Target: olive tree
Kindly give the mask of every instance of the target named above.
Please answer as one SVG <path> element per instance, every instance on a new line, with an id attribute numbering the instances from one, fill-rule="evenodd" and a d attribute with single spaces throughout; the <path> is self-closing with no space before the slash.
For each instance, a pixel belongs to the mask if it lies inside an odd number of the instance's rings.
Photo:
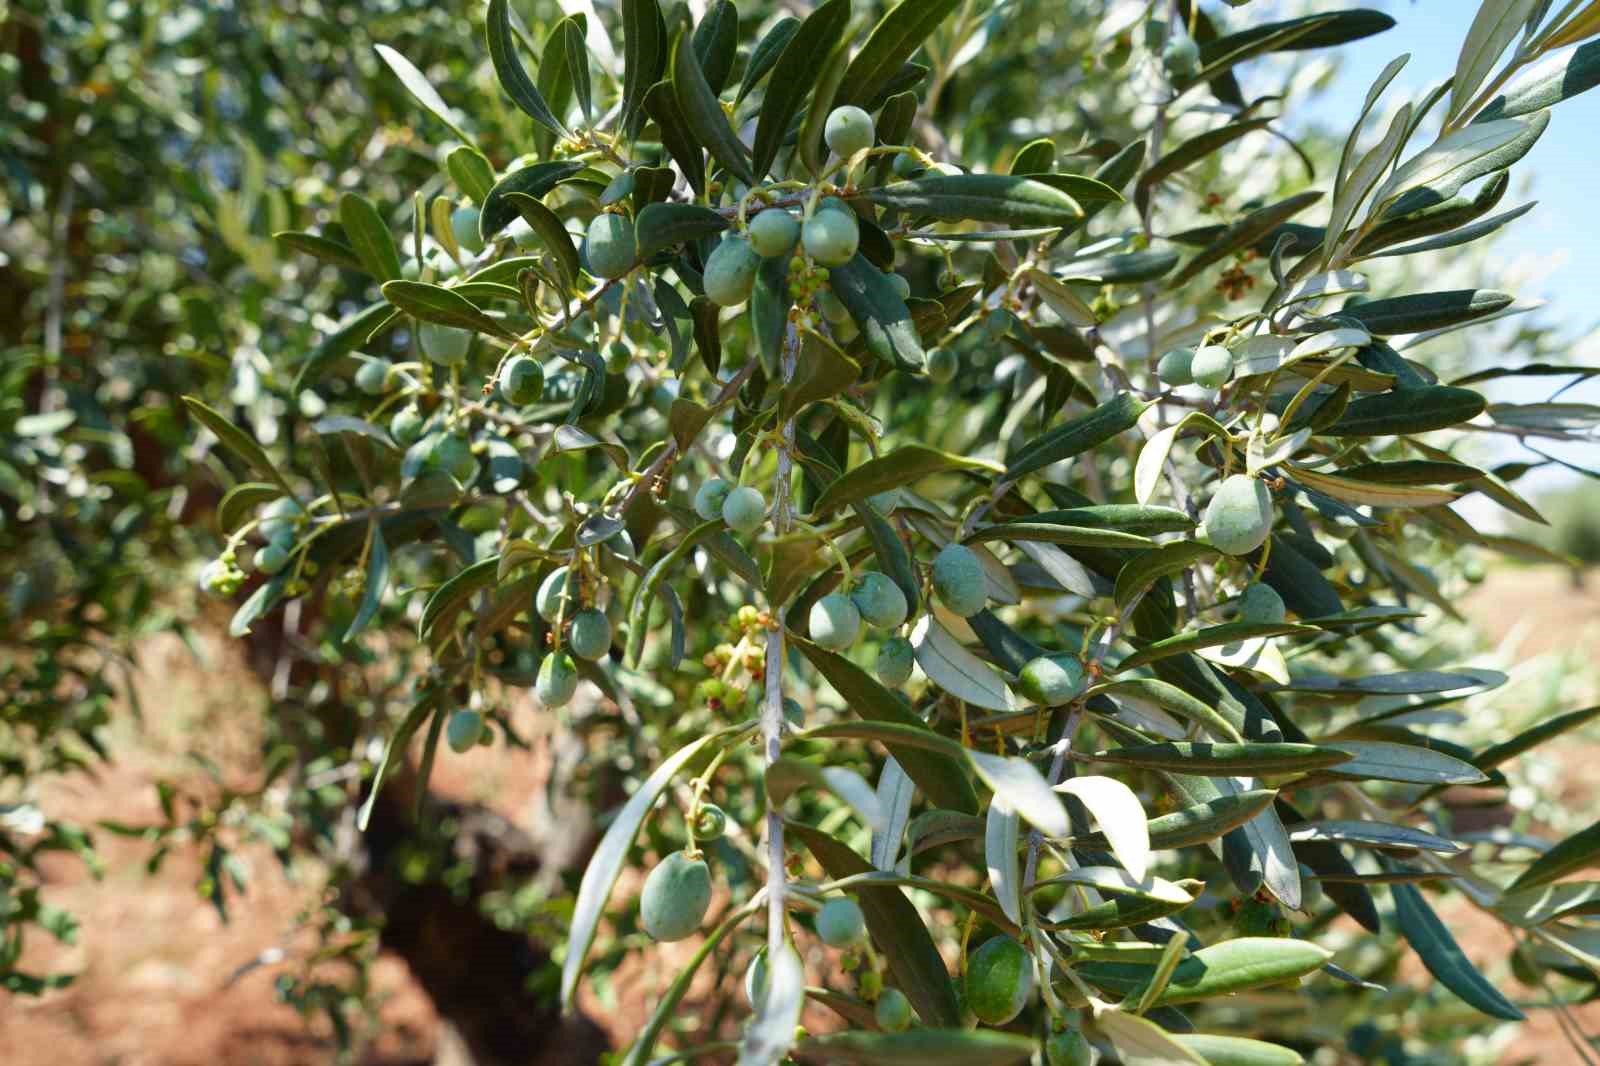
<path id="1" fill-rule="evenodd" d="M 561 948 L 560 1002 L 651 941 L 696 940 L 624 1061 L 651 1062 L 702 970 L 744 975 L 743 1000 L 716 999 L 681 1037 L 684 1057 L 847 1062 L 1293 1062 L 1325 1045 L 1388 1054 L 1370 1024 L 1396 959 L 1329 928 L 1336 915 L 1409 944 L 1447 996 L 1493 1021 L 1523 1017 L 1502 973 L 1479 973 L 1434 909 L 1440 898 L 1478 908 L 1514 932 L 1516 976 L 1563 1003 L 1593 984 L 1592 882 L 1556 882 L 1590 864 L 1596 831 L 1580 832 L 1537 857 L 1455 831 L 1462 787 L 1505 788 L 1501 763 L 1594 717 L 1577 709 L 1476 751 L 1451 738 L 1449 710 L 1505 679 L 1436 660 L 1435 622 L 1452 609 L 1441 579 L 1462 547 L 1527 554 L 1537 549 L 1476 530 L 1450 506 L 1471 492 L 1526 515 L 1512 475 L 1464 461 L 1475 434 L 1573 440 L 1571 411 L 1487 402 L 1497 375 L 1587 373 L 1561 364 L 1499 365 L 1458 382 L 1420 345 L 1519 311 L 1510 294 L 1429 288 L 1426 266 L 1507 223 L 1508 170 L 1545 130 L 1552 107 L 1600 78 L 1595 5 L 1483 4 L 1451 82 L 1415 101 L 1388 100 L 1389 66 L 1324 173 L 1266 168 L 1261 201 L 1212 186 L 1224 158 L 1271 129 L 1280 100 L 1245 97 L 1240 78 L 1277 54 L 1382 40 L 1383 14 L 1327 10 L 1280 22 L 1183 2 L 1073 6 L 1073 26 L 1051 31 L 1057 4 L 907 0 L 890 8 L 832 0 L 799 14 L 637 0 L 540 25 L 493 0 L 475 37 L 497 84 L 493 98 L 446 98 L 401 50 L 378 49 L 443 162 L 418 179 L 327 198 L 321 225 L 277 232 L 275 255 L 303 254 L 368 301 L 274 368 L 283 426 L 270 438 L 213 390 L 187 398 L 188 412 L 235 472 L 213 515 L 226 543 L 201 576 L 208 591 L 238 600 L 234 634 L 279 633 L 294 656 L 300 750 L 362 771 L 359 826 L 390 842 L 437 761 L 476 745 L 523 744 L 513 711 L 531 701 L 588 752 L 577 775 L 605 825 L 569 906 L 509 909 Z M 1419 1013 L 1441 1046 L 1474 1027 L 1442 1001 Z M 341 795 L 307 788 L 299 814 L 319 828 L 337 819 Z M 1039 84 L 1083 96 L 1078 115 L 1028 95 Z M 1012 135 L 1043 110 L 1047 136 Z M 1043 58 L 1036 84 L 1013 75 Z"/>

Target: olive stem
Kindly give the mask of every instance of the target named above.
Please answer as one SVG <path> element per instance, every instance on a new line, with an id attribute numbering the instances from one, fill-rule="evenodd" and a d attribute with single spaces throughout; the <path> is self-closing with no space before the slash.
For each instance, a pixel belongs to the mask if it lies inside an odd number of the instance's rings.
<path id="1" fill-rule="evenodd" d="M 765 698 L 761 718 L 764 769 L 769 769 L 780 757 L 784 722 L 782 676 L 784 653 L 785 608 L 781 603 L 769 606 L 776 624 L 767 633 L 765 672 Z M 780 812 L 773 808 L 767 815 L 768 851 L 768 957 L 776 958 L 786 942 L 786 882 L 783 822 Z M 788 494 L 792 468 L 791 452 L 796 438 L 793 418 L 782 425 L 774 479 L 772 515 L 776 534 L 780 537 L 788 532 L 792 524 Z M 795 325 L 789 323 L 781 359 L 782 384 L 787 387 L 795 373 L 799 340 Z"/>

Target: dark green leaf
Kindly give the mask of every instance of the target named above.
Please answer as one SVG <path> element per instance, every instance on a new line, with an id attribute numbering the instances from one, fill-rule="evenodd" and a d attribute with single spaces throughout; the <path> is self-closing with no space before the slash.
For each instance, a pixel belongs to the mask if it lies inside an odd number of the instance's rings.
<path id="1" fill-rule="evenodd" d="M 641 121 L 641 109 L 646 106 L 647 93 L 658 83 L 666 70 L 669 47 L 664 18 L 656 0 L 621 0 L 624 46 L 624 80 L 620 126 L 632 137 Z"/>
<path id="2" fill-rule="evenodd" d="M 879 359 L 898 369 L 920 372 L 924 365 L 924 352 L 909 307 L 881 270 L 858 253 L 848 264 L 831 270 L 829 282 L 831 288 L 860 327 L 868 350 Z"/>
<path id="3" fill-rule="evenodd" d="M 521 193 L 537 199 L 541 198 L 563 180 L 581 171 L 584 164 L 570 161 L 536 163 L 520 169 L 499 181 L 484 199 L 479 220 L 480 234 L 485 241 L 489 241 L 520 214 L 515 204 L 508 199 L 509 193 Z"/>
<path id="4" fill-rule="evenodd" d="M 273 234 L 274 240 L 284 248 L 304 253 L 343 268 L 365 272 L 365 265 L 352 248 L 345 244 L 313 233 L 301 231 L 280 231 Z"/>
<path id="5" fill-rule="evenodd" d="M 822 71 L 819 57 L 830 55 L 838 45 L 849 22 L 851 7 L 849 0 L 830 0 L 814 10 L 804 21 L 792 27 L 780 52 L 772 51 L 751 57 L 752 69 L 758 57 L 774 65 L 773 76 L 762 103 L 754 138 L 753 167 L 757 174 L 764 176 L 769 172 L 808 92 L 812 89 Z M 749 73 L 740 92 L 741 98 L 753 82 Z M 772 39 L 770 34 L 761 44 L 764 49 Z"/>
<path id="6" fill-rule="evenodd" d="M 1487 400 L 1480 394 L 1470 390 L 1444 386 L 1424 386 L 1364 397 L 1350 402 L 1338 420 L 1319 432 L 1318 436 L 1367 437 L 1412 434 L 1447 428 L 1469 421 L 1485 410 Z"/>
<path id="7" fill-rule="evenodd" d="M 1521 116 L 1541 110 L 1586 91 L 1600 83 L 1600 40 L 1582 45 L 1570 52 L 1557 53 L 1524 70 L 1511 80 L 1504 93 L 1493 100 L 1474 118 L 1474 122 Z"/>
<path id="8" fill-rule="evenodd" d="M 509 0 L 490 0 L 486 18 L 486 36 L 491 59 L 500 84 L 518 107 L 531 118 L 558 136 L 566 136 L 567 132 L 564 125 L 554 114 L 535 84 L 528 75 L 516 53 L 516 38 L 511 25 Z"/>
<path id="9" fill-rule="evenodd" d="M 1168 288 L 1177 288 L 1189 281 L 1202 270 L 1214 263 L 1249 247 L 1321 198 L 1321 192 L 1312 191 L 1299 194 L 1257 210 L 1227 228 L 1210 244 L 1194 256 L 1168 283 Z"/>
<path id="10" fill-rule="evenodd" d="M 1473 764 L 1481 771 L 1486 773 L 1505 762 L 1570 730 L 1586 724 L 1600 716 L 1600 704 L 1591 707 L 1560 714 L 1526 730 L 1512 738 L 1489 748 L 1473 760 Z"/>
<path id="11" fill-rule="evenodd" d="M 373 778 L 370 790 L 358 813 L 357 826 L 360 831 L 366 832 L 377 796 L 398 756 L 402 758 L 412 738 L 436 707 L 436 691 L 430 689 L 408 711 L 406 715 L 390 737 Z"/>
<path id="12" fill-rule="evenodd" d="M 914 905 L 898 886 L 862 886 L 855 891 L 875 946 L 884 956 L 897 987 L 906 995 L 924 1022 L 930 1026 L 959 1026 L 959 1011 L 951 981 L 942 958 Z M 847 846 L 819 830 L 803 825 L 791 825 L 788 830 L 798 837 L 833 879 L 871 872 L 872 868 Z"/>
<path id="13" fill-rule="evenodd" d="M 1350 755 L 1336 748 L 1285 742 L 1206 743 L 1199 742 L 1163 742 L 1140 745 L 1132 745 L 1095 753 L 1091 758 L 1097 761 L 1204 776 L 1296 773 L 1336 766 L 1349 761 Z"/>
<path id="14" fill-rule="evenodd" d="M 649 87 L 645 92 L 643 106 L 659 129 L 662 142 L 668 153 L 678 165 L 697 194 L 703 194 L 706 186 L 703 150 L 680 106 L 670 83 L 662 80 Z"/>
<path id="15" fill-rule="evenodd" d="M 366 272 L 381 281 L 401 277 L 401 265 L 397 248 L 387 225 L 374 205 L 359 194 L 347 192 L 340 197 L 340 221 L 353 250 Z"/>
<path id="16" fill-rule="evenodd" d="M 886 12 L 868 35 L 860 50 L 851 61 L 833 98 L 832 107 L 851 104 L 867 107 L 941 22 L 960 6 L 960 0 L 903 0 Z"/>
<path id="17" fill-rule="evenodd" d="M 183 403 L 192 415 L 218 438 L 219 443 L 245 462 L 254 472 L 269 478 L 280 487 L 285 494 L 291 494 L 287 482 L 257 442 L 247 433 L 221 414 L 194 396 L 182 396 Z"/>
<path id="18" fill-rule="evenodd" d="M 728 228 L 730 223 L 718 212 L 699 204 L 679 203 L 651 203 L 638 213 L 635 230 L 639 259 L 647 259 L 660 251 L 678 244 L 694 241 L 716 234 Z"/>
<path id="19" fill-rule="evenodd" d="M 866 191 L 864 196 L 880 206 L 899 210 L 912 217 L 930 217 L 945 221 L 983 221 L 1021 227 L 1034 226 L 1064 226 L 1077 221 L 1085 212 L 1073 197 L 1036 178 L 991 174 L 959 174 L 934 176 L 896 182 Z"/>
<path id="20" fill-rule="evenodd" d="M 375 50 L 401 81 L 409 92 L 432 114 L 442 122 L 462 140 L 470 143 L 471 139 L 456 122 L 449 107 L 427 79 L 406 57 L 387 45 L 377 44 Z"/>
<path id="21" fill-rule="evenodd" d="M 475 202 L 481 205 L 493 187 L 494 181 L 494 170 L 488 160 L 477 149 L 463 144 L 451 150 L 446 159 L 446 168 L 455 184 Z"/>
<path id="22" fill-rule="evenodd" d="M 1134 199 L 1140 211 L 1144 211 L 1154 190 L 1165 180 L 1247 134 L 1266 128 L 1270 123 L 1270 119 L 1252 119 L 1228 124 L 1198 135 L 1186 141 L 1153 163 L 1140 178 L 1135 190 Z"/>
<path id="23" fill-rule="evenodd" d="M 1567 838 L 1543 855 L 1526 869 L 1509 887 L 1509 891 L 1522 891 L 1541 886 L 1578 871 L 1592 867 L 1600 860 L 1600 821 Z"/>
<path id="24" fill-rule="evenodd" d="M 364 592 L 356 613 L 341 639 L 343 643 L 348 643 L 363 631 L 376 615 L 381 603 L 388 582 L 389 556 L 387 545 L 378 526 L 374 525 L 371 531 L 371 543 L 368 553 Z"/>
<path id="25" fill-rule="evenodd" d="M 503 197 L 519 212 L 532 231 L 551 254 L 557 267 L 566 294 L 570 294 L 575 288 L 581 269 L 580 257 L 571 236 L 558 216 L 539 199 L 520 192 L 509 192 Z"/>
<path id="26" fill-rule="evenodd" d="M 739 17 L 735 5 L 729 0 L 715 0 L 707 9 L 693 35 L 693 48 L 712 93 L 719 93 L 725 88 L 735 62 L 739 28 Z"/>
<path id="27" fill-rule="evenodd" d="M 1287 938 L 1241 937 L 1204 948 L 1180 962 L 1174 971 L 1165 991 L 1156 997 L 1153 1005 L 1161 1005 L 1201 1001 L 1292 980 L 1318 970 L 1333 954 L 1311 942 Z M 1130 1001 L 1139 1002 L 1143 989 L 1142 985 L 1127 994 Z"/>
<path id="28" fill-rule="evenodd" d="M 1351 319 L 1375 336 L 1416 333 L 1455 325 L 1498 312 L 1509 306 L 1514 298 L 1509 294 L 1488 290 L 1472 289 L 1420 294 L 1370 301 L 1343 309 L 1339 314 L 1341 318 Z"/>
<path id="29" fill-rule="evenodd" d="M 1034 1041 L 1024 1036 L 987 1030 L 921 1029 L 898 1033 L 847 1032 L 807 1038 L 794 1052 L 803 1062 L 858 1064 L 862 1066 L 1010 1066 L 1027 1062 L 1034 1051 Z"/>
<path id="30" fill-rule="evenodd" d="M 735 101 L 739 102 L 773 69 L 787 45 L 801 25 L 801 20 L 792 16 L 784 16 L 774 23 L 751 52 Z"/>
<path id="31" fill-rule="evenodd" d="M 1125 609 L 1139 598 L 1159 580 L 1182 572 L 1202 558 L 1218 554 L 1210 545 L 1194 540 L 1180 540 L 1141 552 L 1126 562 L 1118 572 L 1115 585 L 1114 599 L 1120 609 Z"/>
<path id="32" fill-rule="evenodd" d="M 918 444 L 910 444 L 854 467 L 830 484 L 813 506 L 812 515 L 825 515 L 840 507 L 893 488 L 909 485 L 925 477 L 941 473 L 969 470 L 994 472 L 993 466 L 987 462 L 953 454 Z"/>
<path id="33" fill-rule="evenodd" d="M 688 126 L 698 141 L 706 146 L 722 167 L 748 185 L 755 185 L 756 179 L 744 146 L 735 134 L 694 53 L 692 43 L 681 33 L 673 43 L 671 53 L 671 82 L 676 100 Z"/>
<path id="34" fill-rule="evenodd" d="M 1114 672 L 1119 672 L 1149 663 L 1171 655 L 1180 654 L 1256 638 L 1289 635 L 1314 636 L 1320 631 L 1314 627 L 1289 623 L 1267 623 L 1233 622 L 1209 627 L 1152 643 L 1125 658 L 1115 666 Z"/>
<path id="35" fill-rule="evenodd" d="M 399 280 L 385 283 L 382 287 L 383 294 L 394 306 L 424 321 L 485 333 L 508 340 L 517 340 L 517 335 L 498 321 L 484 313 L 459 293 L 443 287 L 422 282 Z"/>
<path id="36" fill-rule="evenodd" d="M 1396 916 L 1400 930 L 1429 971 L 1443 985 L 1470 1005 L 1490 1016 L 1510 1020 L 1523 1020 L 1525 1015 L 1500 993 L 1474 966 L 1462 951 L 1448 929 L 1414 886 L 1407 884 L 1393 884 L 1390 888 L 1396 907 Z"/>

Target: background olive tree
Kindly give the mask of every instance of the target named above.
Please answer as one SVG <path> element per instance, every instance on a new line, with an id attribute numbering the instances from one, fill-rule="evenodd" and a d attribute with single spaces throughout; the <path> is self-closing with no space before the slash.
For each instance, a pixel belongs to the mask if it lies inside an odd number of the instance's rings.
<path id="1" fill-rule="evenodd" d="M 1594 5 L 1485 4 L 1451 85 L 1413 102 L 1373 94 L 1347 142 L 1286 144 L 1273 122 L 1288 101 L 1251 80 L 1285 51 L 1380 45 L 1385 15 L 1323 10 L 1284 23 L 1183 4 L 908 3 L 789 11 L 629 2 L 573 17 L 495 2 L 479 20 L 400 6 L 360 21 L 321 13 L 15 12 L 6 23 L 19 63 L 35 55 L 11 209 L 31 221 L 16 374 L 6 532 L 19 545 L 7 725 L 22 742 L 17 780 L 71 765 L 109 705 L 121 641 L 162 621 L 145 580 L 219 535 L 201 583 L 239 603 L 232 627 L 271 684 L 275 776 L 223 808 L 277 811 L 259 831 L 329 858 L 342 910 L 374 919 L 485 1061 L 596 1056 L 593 1033 L 551 1039 L 557 1005 L 656 938 L 706 936 L 626 1059 L 649 1062 L 668 1018 L 690 1058 L 983 1061 L 1290 1062 L 1325 1048 L 1407 1062 L 1395 1015 L 1448 1056 L 1468 1032 L 1524 1010 L 1463 957 L 1429 900 L 1458 893 L 1515 930 L 1517 974 L 1557 1000 L 1582 998 L 1593 978 L 1590 882 L 1551 883 L 1588 865 L 1592 832 L 1543 855 L 1456 832 L 1463 784 L 1505 788 L 1501 762 L 1593 716 L 1581 710 L 1465 747 L 1451 711 L 1504 679 L 1454 668 L 1436 631 L 1462 551 L 1540 552 L 1472 528 L 1449 505 L 1471 491 L 1527 516 L 1512 470 L 1465 463 L 1475 433 L 1573 439 L 1585 429 L 1558 405 L 1485 405 L 1496 374 L 1588 372 L 1503 358 L 1463 383 L 1451 340 L 1516 310 L 1509 294 L 1436 285 L 1445 268 L 1475 276 L 1471 245 L 1509 220 L 1506 171 L 1544 131 L 1551 106 L 1597 79 Z M 429 767 L 472 743 L 519 744 L 510 710 L 527 688 L 581 753 L 556 780 L 605 827 L 581 879 L 532 875 L 562 857 L 483 811 L 429 799 Z M 745 996 L 682 1015 L 696 966 L 747 977 Z M 1422 1000 L 1383 991 L 1407 942 L 1446 991 Z M 149 69 L 171 79 L 112 109 L 93 95 Z M 215 900 L 229 896 L 228 835 L 172 818 L 213 843 Z M 106 286 L 92 241 L 109 241 L 126 280 Z M 651 871 L 637 905 L 615 888 L 626 867 Z M 304 985 L 290 993 L 338 1018 L 343 1001 Z M 41 914 L 24 876 L 13 931 Z M 81 830 L 52 824 L 48 846 L 88 847 Z M 1341 912 L 1382 938 L 1352 939 L 1330 924 Z M 45 136 L 100 121 L 115 137 Z"/>

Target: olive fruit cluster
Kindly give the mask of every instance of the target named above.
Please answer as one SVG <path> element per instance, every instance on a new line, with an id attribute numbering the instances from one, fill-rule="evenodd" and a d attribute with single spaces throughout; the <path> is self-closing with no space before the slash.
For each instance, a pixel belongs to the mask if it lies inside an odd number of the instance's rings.
<path id="1" fill-rule="evenodd" d="M 694 497 L 693 508 L 697 515 L 705 521 L 713 521 L 720 517 L 731 530 L 747 534 L 759 528 L 766 520 L 767 504 L 761 491 L 749 486 L 733 486 L 719 478 L 713 478 L 701 485 Z"/>
<path id="2" fill-rule="evenodd" d="M 1225 346 L 1218 344 L 1205 344 L 1198 348 L 1181 347 L 1166 352 L 1157 363 L 1156 372 L 1158 379 L 1172 387 L 1195 384 L 1214 391 L 1232 379 L 1234 368 L 1233 353 Z"/>
<path id="3" fill-rule="evenodd" d="M 876 628 L 892 629 L 904 624 L 909 613 L 909 605 L 905 594 L 893 580 L 880 572 L 870 571 L 864 573 L 849 592 L 834 592 L 822 597 L 813 605 L 808 618 L 811 638 L 819 645 L 830 650 L 842 650 L 853 645 L 859 636 L 862 621 Z"/>

